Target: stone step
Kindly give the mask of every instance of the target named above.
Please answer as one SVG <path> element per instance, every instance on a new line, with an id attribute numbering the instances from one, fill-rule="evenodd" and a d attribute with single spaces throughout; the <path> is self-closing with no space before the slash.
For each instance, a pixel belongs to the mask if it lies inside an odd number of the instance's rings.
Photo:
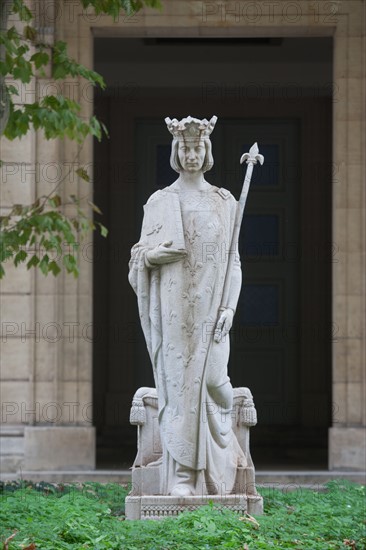
<path id="1" fill-rule="evenodd" d="M 340 479 L 343 479 L 361 484 L 366 484 L 366 471 L 348 471 L 310 470 L 256 470 L 256 482 L 258 486 L 269 486 L 276 487 L 276 484 L 290 487 L 292 483 L 297 486 L 315 486 L 323 485 L 329 481 Z"/>
<path id="2" fill-rule="evenodd" d="M 319 488 L 329 481 L 339 479 L 344 479 L 362 484 L 366 484 L 366 472 L 360 471 L 296 470 L 258 470 L 256 472 L 256 482 L 258 486 L 281 488 L 287 487 L 289 489 L 299 487 L 306 487 L 315 489 Z M 67 471 L 21 471 L 16 474 L 12 473 L 0 473 L 0 480 L 7 481 L 18 479 L 22 479 L 37 482 L 41 481 L 58 483 L 73 482 L 83 482 L 90 481 L 106 483 L 114 482 L 122 484 L 125 484 L 131 481 L 131 471 L 127 469 L 125 470 L 89 470 Z"/>

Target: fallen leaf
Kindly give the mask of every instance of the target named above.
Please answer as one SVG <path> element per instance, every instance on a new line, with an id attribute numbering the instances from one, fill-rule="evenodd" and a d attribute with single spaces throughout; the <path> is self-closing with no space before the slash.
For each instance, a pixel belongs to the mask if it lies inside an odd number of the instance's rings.
<path id="1" fill-rule="evenodd" d="M 16 536 L 16 532 L 15 532 L 6 539 L 3 544 L 3 550 L 8 550 L 9 546 L 9 542 Z"/>
<path id="2" fill-rule="evenodd" d="M 259 528 L 259 524 L 255 518 L 250 515 L 251 514 L 246 513 L 246 516 L 239 517 L 239 520 L 242 521 L 247 521 L 253 524 L 253 525 L 256 529 Z"/>

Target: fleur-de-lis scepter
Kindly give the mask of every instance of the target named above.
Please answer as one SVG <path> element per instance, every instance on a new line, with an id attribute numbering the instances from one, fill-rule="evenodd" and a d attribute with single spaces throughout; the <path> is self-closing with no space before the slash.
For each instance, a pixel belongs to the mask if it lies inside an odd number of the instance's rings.
<path id="1" fill-rule="evenodd" d="M 242 190 L 238 203 L 237 208 L 235 222 L 231 244 L 230 245 L 228 262 L 221 305 L 222 309 L 226 307 L 229 299 L 230 285 L 233 266 L 235 260 L 236 250 L 238 243 L 240 230 L 251 179 L 254 165 L 258 162 L 263 166 L 264 160 L 263 155 L 259 154 L 258 145 L 256 141 L 249 150 L 249 153 L 245 153 L 241 156 L 240 161 L 241 165 L 245 161 L 247 164 L 247 168 Z"/>

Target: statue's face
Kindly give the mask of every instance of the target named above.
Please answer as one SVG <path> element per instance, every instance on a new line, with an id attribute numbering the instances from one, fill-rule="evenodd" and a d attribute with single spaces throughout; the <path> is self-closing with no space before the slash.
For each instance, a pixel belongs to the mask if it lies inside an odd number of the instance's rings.
<path id="1" fill-rule="evenodd" d="M 183 169 L 189 172 L 196 172 L 202 169 L 206 153 L 204 142 L 202 141 L 188 141 L 179 143 L 178 152 L 178 157 L 181 165 Z"/>

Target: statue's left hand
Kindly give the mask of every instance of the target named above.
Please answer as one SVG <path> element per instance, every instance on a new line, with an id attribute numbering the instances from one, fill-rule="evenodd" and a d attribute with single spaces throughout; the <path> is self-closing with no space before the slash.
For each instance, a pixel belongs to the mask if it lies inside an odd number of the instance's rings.
<path id="1" fill-rule="evenodd" d="M 215 329 L 214 338 L 215 342 L 220 342 L 222 338 L 224 338 L 229 332 L 232 326 L 234 314 L 234 312 L 231 308 L 227 308 L 222 311 L 220 315 Z"/>

